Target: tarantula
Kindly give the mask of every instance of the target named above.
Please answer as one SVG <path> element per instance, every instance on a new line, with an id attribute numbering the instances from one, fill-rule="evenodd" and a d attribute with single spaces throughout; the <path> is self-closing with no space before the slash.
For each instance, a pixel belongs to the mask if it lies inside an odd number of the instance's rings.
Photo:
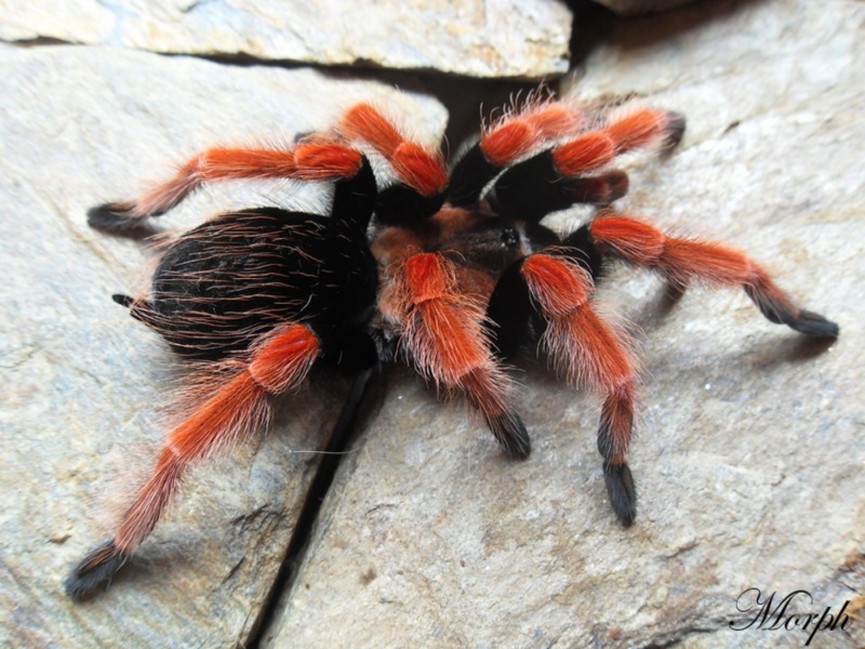
<path id="1" fill-rule="evenodd" d="M 625 526 L 635 520 L 636 492 L 627 461 L 635 410 L 636 364 L 621 332 L 595 313 L 590 298 L 608 257 L 653 269 L 681 288 L 693 280 L 742 288 L 768 320 L 818 338 L 836 338 L 839 327 L 821 316 L 797 307 L 756 262 L 723 245 L 669 236 L 643 220 L 618 213 L 609 206 L 627 192 L 627 174 L 611 167 L 617 156 L 642 147 L 675 147 L 684 133 L 685 119 L 677 113 L 646 107 L 619 107 L 610 111 L 580 110 L 561 102 L 533 100 L 493 121 L 448 169 L 440 152 L 428 150 L 408 139 L 375 107 L 362 102 L 346 111 L 333 131 L 301 137 L 291 148 L 211 148 L 190 159 L 172 178 L 134 201 L 101 205 L 89 211 L 89 224 L 102 229 L 128 228 L 167 211 L 204 183 L 253 178 L 287 178 L 334 183 L 329 213 L 311 214 L 266 207 L 221 214 L 177 238 L 161 255 L 148 296 L 113 295 L 133 316 L 159 333 L 178 356 L 189 361 L 194 386 L 186 420 L 169 433 L 152 473 L 121 520 L 115 536 L 85 557 L 66 580 L 67 593 L 78 598 L 107 582 L 155 527 L 189 465 L 237 441 L 267 421 L 269 396 L 286 393 L 299 384 L 316 362 L 329 362 L 345 368 L 365 382 L 380 363 L 403 358 L 444 392 L 464 394 L 508 455 L 524 459 L 530 452 L 529 435 L 512 402 L 505 361 L 538 343 L 567 381 L 597 390 L 603 401 L 597 439 L 611 508 Z M 562 237 L 540 223 L 546 214 L 579 203 L 597 206 L 595 217 Z M 370 160 L 386 163 L 396 182 L 378 182 Z M 354 388 L 342 414 L 359 408 L 360 394 Z"/>

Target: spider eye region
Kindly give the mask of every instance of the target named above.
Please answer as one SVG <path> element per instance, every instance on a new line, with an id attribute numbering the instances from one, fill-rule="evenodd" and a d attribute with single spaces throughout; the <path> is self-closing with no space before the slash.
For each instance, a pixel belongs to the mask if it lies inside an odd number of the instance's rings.
<path id="1" fill-rule="evenodd" d="M 517 230 L 513 227 L 506 226 L 502 229 L 500 237 L 503 245 L 507 247 L 513 247 L 520 244 L 520 236 Z"/>

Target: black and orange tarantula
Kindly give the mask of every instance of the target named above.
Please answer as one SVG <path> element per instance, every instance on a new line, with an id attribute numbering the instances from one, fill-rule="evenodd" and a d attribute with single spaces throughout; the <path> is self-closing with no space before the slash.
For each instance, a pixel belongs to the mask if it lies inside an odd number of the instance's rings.
<path id="1" fill-rule="evenodd" d="M 90 224 L 107 230 L 128 227 L 168 211 L 203 183 L 252 178 L 287 178 L 334 183 L 329 213 L 309 214 L 268 207 L 222 214 L 187 232 L 167 247 L 156 269 L 149 295 L 113 297 L 135 317 L 159 333 L 177 355 L 190 361 L 196 390 L 188 405 L 188 417 L 168 435 L 152 473 L 125 514 L 113 538 L 86 556 L 66 580 L 67 593 L 77 598 L 106 583 L 153 530 L 189 465 L 239 440 L 268 419 L 268 397 L 297 387 L 316 362 L 333 362 L 367 378 L 379 364 L 400 356 L 447 393 L 463 393 L 509 456 L 524 458 L 530 453 L 529 435 L 508 394 L 512 389 L 503 363 L 525 347 L 539 344 L 567 380 L 600 391 L 603 403 L 597 438 L 608 495 L 616 515 L 625 526 L 635 521 L 636 492 L 627 461 L 635 410 L 636 363 L 620 332 L 596 313 L 590 302 L 594 284 L 609 257 L 656 270 L 678 287 L 695 280 L 742 288 L 767 319 L 816 338 L 836 338 L 839 327 L 821 316 L 797 307 L 756 262 L 724 245 L 668 236 L 647 222 L 617 213 L 609 205 L 627 192 L 627 175 L 611 167 L 618 155 L 643 147 L 675 147 L 684 132 L 683 116 L 645 106 L 586 112 L 554 101 L 531 101 L 494 121 L 448 169 L 441 154 L 408 139 L 372 105 L 358 104 L 346 112 L 332 132 L 303 137 L 291 148 L 209 149 L 191 159 L 169 180 L 135 201 L 105 204 L 89 211 Z M 598 206 L 594 219 L 562 237 L 540 223 L 547 214 L 578 203 Z M 380 187 L 369 160 L 386 161 L 397 181 Z M 359 408 L 356 393 L 344 408 Z"/>

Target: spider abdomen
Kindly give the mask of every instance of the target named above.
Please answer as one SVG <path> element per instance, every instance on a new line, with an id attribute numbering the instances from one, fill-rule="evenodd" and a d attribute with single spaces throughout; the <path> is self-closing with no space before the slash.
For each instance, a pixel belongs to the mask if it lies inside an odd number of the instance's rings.
<path id="1" fill-rule="evenodd" d="M 133 301 L 131 314 L 157 331 L 177 354 L 190 358 L 212 360 L 246 351 L 258 337 L 284 322 L 305 322 L 323 339 L 344 339 L 351 331 L 365 326 L 374 305 L 377 279 L 375 263 L 370 252 L 353 248 L 351 257 L 345 254 L 346 243 L 335 245 L 326 217 L 269 208 L 261 208 L 222 215 L 201 225 L 182 236 L 167 249 L 154 274 L 150 299 Z"/>

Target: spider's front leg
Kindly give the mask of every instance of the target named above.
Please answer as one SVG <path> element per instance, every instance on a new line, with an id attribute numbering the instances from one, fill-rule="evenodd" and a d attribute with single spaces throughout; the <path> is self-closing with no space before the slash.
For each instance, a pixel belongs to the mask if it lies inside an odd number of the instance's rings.
<path id="1" fill-rule="evenodd" d="M 464 392 L 472 406 L 480 413 L 497 440 L 510 455 L 521 459 L 530 454 L 530 440 L 522 420 L 508 402 L 508 378 L 490 350 L 489 333 L 485 327 L 482 300 L 471 297 L 460 290 L 456 276 L 457 270 L 454 263 L 439 253 L 417 253 L 395 263 L 392 280 L 385 290 L 380 303 L 382 313 L 401 333 L 402 343 L 422 374 L 447 390 L 459 390 Z"/>
<path id="2" fill-rule="evenodd" d="M 88 221 L 91 226 L 108 230 L 114 230 L 133 227 L 147 218 L 164 214 L 205 183 L 245 179 L 294 178 L 302 180 L 329 180 L 354 176 L 362 164 L 362 155 L 345 144 L 325 141 L 300 142 L 294 149 L 251 148 L 247 149 L 214 147 L 197 154 L 181 166 L 171 179 L 153 187 L 137 200 L 106 203 L 88 210 Z"/>
<path id="3" fill-rule="evenodd" d="M 632 525 L 636 514 L 636 493 L 632 476 L 627 463 L 634 415 L 636 394 L 636 363 L 622 334 L 609 325 L 592 309 L 589 298 L 593 288 L 591 277 L 578 263 L 560 253 L 535 253 L 515 263 L 505 271 L 492 294 L 488 308 L 488 316 L 497 326 L 497 346 L 504 355 L 512 354 L 529 333 L 532 319 L 539 316 L 545 324 L 541 342 L 552 363 L 571 383 L 585 385 L 601 392 L 604 399 L 597 439 L 598 448 L 604 459 L 603 469 L 607 490 L 613 509 L 623 524 Z"/>

